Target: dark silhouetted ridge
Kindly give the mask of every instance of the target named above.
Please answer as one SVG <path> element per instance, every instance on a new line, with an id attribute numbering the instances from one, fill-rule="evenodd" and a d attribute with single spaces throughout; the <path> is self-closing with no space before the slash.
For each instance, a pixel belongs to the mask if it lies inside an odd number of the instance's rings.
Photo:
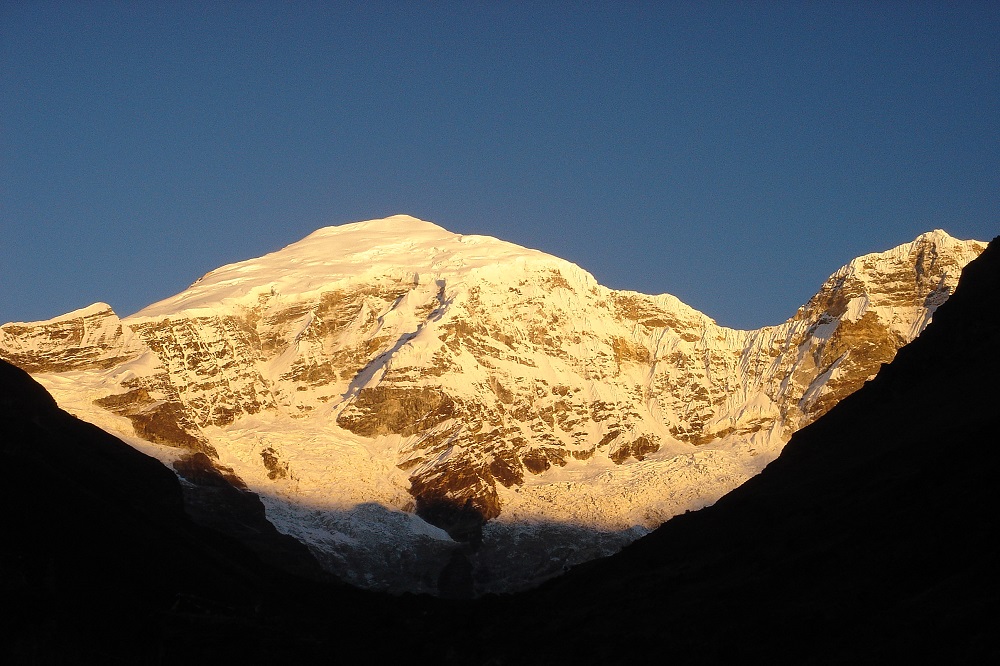
<path id="1" fill-rule="evenodd" d="M 818 421 L 795 435 L 780 457 L 759 475 L 709 508 L 676 518 L 613 557 L 583 565 L 531 594 L 494 602 L 477 624 L 476 644 L 469 647 L 481 660 L 496 659 L 498 663 L 630 663 L 650 653 L 683 663 L 733 663 L 754 658 L 784 663 L 886 662 L 909 658 L 922 663 L 981 663 L 1000 656 L 995 634 L 1000 612 L 1000 590 L 994 572 L 1000 557 L 996 486 L 1000 460 L 996 422 L 1000 393 L 1000 243 L 996 239 L 984 254 L 966 268 L 955 295 L 937 311 L 933 323 L 873 379 Z"/>

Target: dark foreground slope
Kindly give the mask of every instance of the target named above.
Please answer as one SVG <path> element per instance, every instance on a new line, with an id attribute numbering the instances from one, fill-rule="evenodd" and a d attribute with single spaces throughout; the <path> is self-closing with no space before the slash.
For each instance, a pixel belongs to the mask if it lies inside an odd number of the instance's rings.
<path id="1" fill-rule="evenodd" d="M 750 658 L 792 663 L 890 662 L 907 656 L 919 663 L 997 663 L 1000 653 L 996 631 L 1000 620 L 998 480 L 1000 473 L 1000 438 L 997 433 L 1000 391 L 1000 243 L 996 239 L 983 256 L 966 268 L 956 293 L 937 313 L 929 328 L 871 381 L 813 425 L 796 434 L 781 456 L 758 476 L 710 508 L 676 518 L 616 556 L 584 566 L 532 593 L 491 603 L 459 633 L 474 636 L 461 648 L 480 663 L 631 663 L 650 654 L 681 663 L 732 663 Z"/>
<path id="2" fill-rule="evenodd" d="M 187 512 L 200 507 L 186 503 L 176 475 L 157 461 L 142 454 L 104 432 L 57 409 L 50 396 L 24 372 L 0 360 L 0 499 L 2 534 L 0 548 L 0 663 L 126 663 L 278 663 L 291 654 L 301 658 L 317 657 L 320 644 L 341 645 L 340 655 L 350 655 L 353 641 L 366 625 L 364 618 L 397 612 L 398 601 L 328 582 L 290 574 L 266 562 L 281 561 L 298 573 L 310 570 L 308 555 L 287 544 L 255 510 L 260 501 L 223 482 L 188 470 L 186 474 L 215 492 L 213 500 L 241 541 L 191 522 Z"/>

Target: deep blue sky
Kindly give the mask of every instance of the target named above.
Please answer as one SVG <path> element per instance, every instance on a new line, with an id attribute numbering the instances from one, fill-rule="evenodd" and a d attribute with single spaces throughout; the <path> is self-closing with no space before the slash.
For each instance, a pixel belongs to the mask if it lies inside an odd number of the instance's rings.
<path id="1" fill-rule="evenodd" d="M 751 328 L 784 320 L 840 265 L 865 252 L 887 249 L 936 227 L 960 237 L 988 240 L 1000 231 L 1000 2 L 802 3 L 604 2 L 592 3 L 390 3 L 6 2 L 0 8 L 0 321 L 44 319 L 102 299 L 124 316 L 179 291 L 214 267 L 273 251 L 323 226 L 407 212 L 457 232 L 492 235 L 577 262 L 609 287 L 673 294 L 726 325 Z"/>

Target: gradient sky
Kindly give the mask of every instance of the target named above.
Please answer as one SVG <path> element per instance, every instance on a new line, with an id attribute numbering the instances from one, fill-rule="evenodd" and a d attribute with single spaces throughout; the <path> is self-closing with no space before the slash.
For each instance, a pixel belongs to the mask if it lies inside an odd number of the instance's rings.
<path id="1" fill-rule="evenodd" d="M 608 287 L 675 295 L 725 325 L 746 328 L 782 322 L 810 297 L 829 274 L 858 254 L 891 248 L 935 227 L 961 238 L 991 239 L 1000 229 L 1000 2 L 713 3 L 699 2 L 496 3 L 198 2 L 5 2 L 0 15 L 0 322 L 44 319 L 103 300 L 123 316 L 180 291 L 210 269 L 278 249 L 321 227 L 406 212 L 456 232 L 488 234 L 577 262 Z"/>

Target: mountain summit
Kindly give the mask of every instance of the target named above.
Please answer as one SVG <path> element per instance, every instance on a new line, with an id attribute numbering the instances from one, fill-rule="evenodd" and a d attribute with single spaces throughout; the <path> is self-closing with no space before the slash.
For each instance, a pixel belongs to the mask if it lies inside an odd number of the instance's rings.
<path id="1" fill-rule="evenodd" d="M 459 593 L 515 589 L 562 571 L 567 565 L 611 552 L 676 514 L 710 504 L 772 461 L 793 432 L 815 420 L 871 377 L 924 328 L 954 288 L 963 267 L 983 251 L 986 243 L 957 240 L 938 230 L 886 252 L 859 257 L 835 273 L 791 320 L 753 331 L 730 330 L 667 294 L 655 296 L 607 289 L 581 268 L 558 258 L 488 237 L 458 235 L 412 217 L 396 216 L 319 230 L 275 253 L 213 270 L 183 292 L 121 320 L 103 303 L 45 322 L 0 326 L 0 356 L 32 373 L 66 409 L 175 466 L 198 454 L 260 495 L 275 526 L 305 542 L 329 569 L 362 586 Z"/>
<path id="2" fill-rule="evenodd" d="M 434 224 L 404 214 L 391 217 L 319 229 L 305 238 L 282 249 L 259 258 L 227 265 L 206 274 L 184 292 L 143 309 L 135 317 L 155 317 L 207 308 L 215 314 L 229 305 L 239 307 L 252 295 L 305 297 L 326 291 L 331 285 L 352 282 L 393 280 L 416 284 L 420 282 L 420 272 L 427 277 L 459 279 L 472 273 L 516 262 L 570 264 L 540 252 L 520 247 L 491 237 L 454 234 Z"/>

